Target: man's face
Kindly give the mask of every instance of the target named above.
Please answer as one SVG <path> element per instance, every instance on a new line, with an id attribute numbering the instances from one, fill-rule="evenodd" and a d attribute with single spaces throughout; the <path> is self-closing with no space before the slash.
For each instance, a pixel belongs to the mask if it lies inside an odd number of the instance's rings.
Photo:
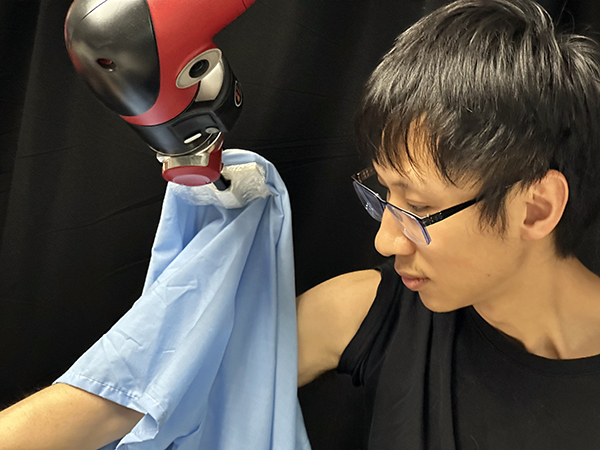
<path id="1" fill-rule="evenodd" d="M 418 292 L 424 305 L 433 311 L 444 312 L 483 302 L 498 301 L 519 289 L 519 275 L 527 262 L 526 247 L 520 236 L 518 224 L 522 219 L 516 196 L 512 195 L 506 200 L 508 230 L 502 235 L 493 230 L 480 228 L 478 204 L 473 206 L 427 228 L 432 242 L 426 246 L 417 245 L 404 236 L 401 225 L 389 211 L 385 211 L 375 242 L 377 250 L 384 256 L 395 256 L 395 269 L 403 278 L 404 285 Z M 441 179 L 431 162 L 420 163 L 417 171 L 410 168 L 404 176 L 393 169 L 375 165 L 379 180 L 388 189 L 388 202 L 423 217 L 472 199 L 478 194 L 475 187 L 457 187 Z"/>

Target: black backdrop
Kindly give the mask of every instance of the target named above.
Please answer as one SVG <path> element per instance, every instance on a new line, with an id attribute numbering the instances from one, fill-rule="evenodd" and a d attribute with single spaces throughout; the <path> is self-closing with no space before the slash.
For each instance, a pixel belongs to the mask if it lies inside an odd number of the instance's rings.
<path id="1" fill-rule="evenodd" d="M 64 47 L 62 26 L 70 0 L 0 0 L 0 406 L 8 404 L 50 383 L 123 314 L 140 294 L 165 187 L 154 155 L 118 117 L 99 104 L 72 68 Z M 376 226 L 356 201 L 348 177 L 363 166 L 352 142 L 352 118 L 364 80 L 399 33 L 426 12 L 446 2 L 438 0 L 257 0 L 255 5 L 214 39 L 223 51 L 244 88 L 246 104 L 241 118 L 226 140 L 226 148 L 246 148 L 262 154 L 277 166 L 290 191 L 294 220 L 294 235 L 298 293 L 336 274 L 370 267 L 380 261 L 372 246 Z M 364 449 L 365 420 L 360 389 L 353 389 L 346 378 L 329 374 L 299 391 L 305 418 L 314 449 Z M 564 26 L 589 32 L 600 28 L 600 4 L 593 0 L 548 0 L 542 3 Z M 582 249 L 582 258 L 594 268 L 600 262 L 595 241 Z"/>

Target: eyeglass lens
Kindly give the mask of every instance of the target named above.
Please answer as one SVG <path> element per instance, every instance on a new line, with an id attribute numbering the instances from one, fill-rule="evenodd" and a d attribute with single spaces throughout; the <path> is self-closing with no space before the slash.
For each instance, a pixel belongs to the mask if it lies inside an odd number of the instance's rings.
<path id="1" fill-rule="evenodd" d="M 374 194 L 366 189 L 358 183 L 354 182 L 354 188 L 357 194 L 362 201 L 364 207 L 367 211 L 375 220 L 380 221 L 382 220 L 383 212 L 385 205 Z"/>
<path id="2" fill-rule="evenodd" d="M 354 182 L 353 185 L 367 212 L 376 220 L 381 221 L 386 205 L 390 211 L 403 227 L 404 234 L 415 243 L 423 244 L 427 244 L 421 225 L 414 218 L 391 205 L 384 202 L 372 192 L 357 182 Z"/>

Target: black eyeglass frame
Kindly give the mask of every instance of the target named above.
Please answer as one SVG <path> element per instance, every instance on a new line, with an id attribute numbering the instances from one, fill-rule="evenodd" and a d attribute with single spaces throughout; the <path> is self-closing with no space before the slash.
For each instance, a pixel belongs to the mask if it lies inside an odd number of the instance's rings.
<path id="1" fill-rule="evenodd" d="M 360 189 L 365 189 L 377 198 L 385 211 L 385 207 L 390 207 L 399 211 L 416 220 L 420 224 L 427 245 L 432 241 L 426 229 L 426 227 L 441 221 L 479 202 L 484 197 L 478 197 L 454 206 L 445 209 L 436 213 L 421 217 L 411 212 L 397 206 L 381 198 L 379 194 L 363 184 L 364 181 L 371 177 L 376 175 L 376 171 L 373 167 L 369 167 L 359 172 L 351 177 L 354 183 L 358 185 Z"/>

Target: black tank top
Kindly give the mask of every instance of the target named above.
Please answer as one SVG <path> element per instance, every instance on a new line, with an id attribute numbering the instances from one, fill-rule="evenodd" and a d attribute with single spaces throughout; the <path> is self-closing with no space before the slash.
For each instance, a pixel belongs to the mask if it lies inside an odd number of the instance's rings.
<path id="1" fill-rule="evenodd" d="M 551 360 L 531 354 L 491 326 L 470 307 L 447 313 L 433 313 L 424 307 L 417 294 L 405 288 L 390 262 L 380 267 L 382 278 L 375 301 L 360 328 L 342 355 L 337 371 L 351 375 L 355 385 L 364 385 L 371 416 L 369 450 L 600 450 L 600 356 L 571 360 Z"/>

